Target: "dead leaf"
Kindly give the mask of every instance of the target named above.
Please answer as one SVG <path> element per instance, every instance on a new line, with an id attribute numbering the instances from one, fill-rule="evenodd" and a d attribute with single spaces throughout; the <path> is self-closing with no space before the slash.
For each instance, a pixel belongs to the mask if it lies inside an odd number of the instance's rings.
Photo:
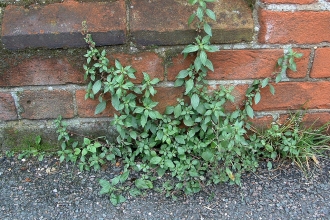
<path id="1" fill-rule="evenodd" d="M 46 171 L 47 174 L 51 174 L 56 172 L 56 170 L 53 166 L 53 168 L 47 168 Z"/>
<path id="2" fill-rule="evenodd" d="M 312 158 L 315 163 L 315 164 L 319 165 L 320 163 L 315 155 L 313 155 Z"/>
<path id="3" fill-rule="evenodd" d="M 24 171 L 28 169 L 28 168 L 24 166 L 19 169 L 22 171 Z"/>

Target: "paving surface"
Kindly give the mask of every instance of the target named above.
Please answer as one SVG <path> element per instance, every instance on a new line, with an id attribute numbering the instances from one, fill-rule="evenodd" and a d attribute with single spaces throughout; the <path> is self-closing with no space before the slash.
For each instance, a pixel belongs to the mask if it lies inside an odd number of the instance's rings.
<path id="1" fill-rule="evenodd" d="M 269 219 L 330 219 L 330 163 L 329 159 L 322 161 L 320 169 L 312 168 L 311 173 L 312 177 L 307 178 L 295 167 L 289 164 L 282 164 L 278 169 L 271 171 L 261 167 L 257 172 L 244 175 L 242 187 L 225 184 L 207 187 L 205 191 L 188 197 L 181 197 L 176 201 L 166 198 L 159 192 L 150 192 L 141 197 L 129 198 L 126 203 L 116 207 L 112 206 L 107 196 L 98 194 L 100 187 L 97 180 L 103 178 L 110 179 L 119 170 L 108 168 L 99 172 L 80 172 L 72 165 L 63 163 L 59 165 L 58 160 L 54 157 L 49 157 L 40 163 L 34 159 L 28 159 L 24 161 L 0 156 L 0 219 L 107 219 Z"/>

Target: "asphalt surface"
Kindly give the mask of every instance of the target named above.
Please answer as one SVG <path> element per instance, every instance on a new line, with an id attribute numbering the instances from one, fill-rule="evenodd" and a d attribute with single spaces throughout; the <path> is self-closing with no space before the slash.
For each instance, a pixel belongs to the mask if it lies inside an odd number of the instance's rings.
<path id="1" fill-rule="evenodd" d="M 111 179 L 119 169 L 108 167 L 104 170 L 97 172 L 80 172 L 73 164 L 58 163 L 57 157 L 47 157 L 41 162 L 34 159 L 21 160 L 0 156 L 0 219 L 6 220 L 21 219 L 269 219 L 330 219 L 330 163 L 329 158 L 322 161 L 319 168 L 311 168 L 309 177 L 304 176 L 300 170 L 290 164 L 281 164 L 277 169 L 269 171 L 261 166 L 256 173 L 248 173 L 243 176 L 241 188 L 235 185 L 223 184 L 206 187 L 205 191 L 191 196 L 180 196 L 176 202 L 159 192 L 151 191 L 140 197 L 130 198 L 124 203 L 115 207 L 111 204 L 108 197 L 104 195 L 99 195 L 100 186 L 97 180 L 101 178 Z"/>

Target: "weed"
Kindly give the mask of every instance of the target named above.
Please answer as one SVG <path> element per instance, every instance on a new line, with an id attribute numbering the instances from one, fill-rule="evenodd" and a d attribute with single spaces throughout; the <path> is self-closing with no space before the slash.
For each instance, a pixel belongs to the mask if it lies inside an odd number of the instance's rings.
<path id="1" fill-rule="evenodd" d="M 240 185 L 242 172 L 253 171 L 258 167 L 260 160 L 269 160 L 268 167 L 272 168 L 272 161 L 281 158 L 288 158 L 300 165 L 308 158 L 317 163 L 316 152 L 322 153 L 323 147 L 328 141 L 327 137 L 321 135 L 322 130 L 316 135 L 310 130 L 300 130 L 293 122 L 280 126 L 275 124 L 264 133 L 247 133 L 252 131 L 247 118 L 254 118 L 253 103 L 258 104 L 261 99 L 260 89 L 268 86 L 271 93 L 275 93 L 274 83 L 281 81 L 282 75 L 287 69 L 296 70 L 295 59 L 303 55 L 290 50 L 277 61 L 279 71 L 264 79 L 254 81 L 246 91 L 246 99 L 240 108 L 228 113 L 225 108 L 226 103 L 234 101 L 234 97 L 231 93 L 234 88 L 221 86 L 210 94 L 205 78 L 208 72 L 214 70 L 212 62 L 208 58 L 208 54 L 219 50 L 211 44 L 212 30 L 207 20 L 216 20 L 215 13 L 207 7 L 207 3 L 214 0 L 188 0 L 190 4 L 196 5 L 197 9 L 188 19 L 188 24 L 196 25 L 197 32 L 204 35 L 198 35 L 194 43 L 186 46 L 182 52 L 185 57 L 192 53 L 197 55 L 195 60 L 187 69 L 180 71 L 176 78 L 175 86 L 184 86 L 186 99 L 178 99 L 176 105 L 167 107 L 163 115 L 154 108 L 159 104 L 152 99 L 157 92 L 155 87 L 160 80 L 156 78 L 152 80 L 147 73 L 143 73 L 143 83 L 137 87 L 132 81 L 135 77 L 136 70 L 130 66 L 123 66 L 117 59 L 114 66 L 110 66 L 105 51 L 98 51 L 90 34 L 86 34 L 85 40 L 89 46 L 84 67 L 85 73 L 84 78 L 89 81 L 86 92 L 85 98 L 98 99 L 99 103 L 96 107 L 95 114 L 101 113 L 110 102 L 119 114 L 115 115 L 112 123 L 118 131 L 117 143 L 113 144 L 108 142 L 103 138 L 85 138 L 82 144 L 71 140 L 66 123 L 59 117 L 55 122 L 61 143 L 61 149 L 58 153 L 61 161 L 77 162 L 81 170 L 98 170 L 107 160 L 115 164 L 120 160 L 123 165 L 123 171 L 109 181 L 102 178 L 99 182 L 102 188 L 99 194 L 108 194 L 113 206 L 125 201 L 125 193 L 134 196 L 142 194 L 144 190 L 154 189 L 154 181 L 166 174 L 174 179 L 171 182 L 167 181 L 161 185 L 166 197 L 170 196 L 174 199 L 181 193 L 190 194 L 199 192 L 206 185 L 227 182 Z M 139 175 L 135 180 L 131 179 L 132 185 L 125 184 L 129 177 L 132 170 L 138 171 Z M 85 33 L 87 28 L 84 24 Z"/>
<path id="2" fill-rule="evenodd" d="M 21 153 L 18 154 L 18 159 L 20 159 L 32 157 L 37 157 L 39 161 L 42 161 L 44 157 L 46 149 L 45 150 L 41 142 L 42 141 L 41 136 L 36 136 L 35 139 L 34 144 L 33 142 L 28 144 L 26 148 L 26 149 L 21 150 Z"/>
<path id="3" fill-rule="evenodd" d="M 299 112 L 298 113 L 292 114 L 290 116 L 283 124 L 273 123 L 270 128 L 263 132 L 257 133 L 261 140 L 261 144 L 264 145 L 265 150 L 261 151 L 262 155 L 261 158 L 270 158 L 273 160 L 277 160 L 281 158 L 288 158 L 291 160 L 306 173 L 309 169 L 309 162 L 313 161 L 316 165 L 320 164 L 318 158 L 324 156 L 325 151 L 329 149 L 330 137 L 326 133 L 327 128 L 328 130 L 329 123 L 319 128 L 308 127 L 304 127 L 302 123 L 303 114 Z M 270 160 L 267 165 L 270 169 L 272 166 Z"/>

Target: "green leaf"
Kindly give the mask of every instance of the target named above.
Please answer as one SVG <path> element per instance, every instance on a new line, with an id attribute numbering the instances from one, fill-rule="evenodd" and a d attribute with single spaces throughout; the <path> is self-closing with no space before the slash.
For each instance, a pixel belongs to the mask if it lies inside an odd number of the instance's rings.
<path id="1" fill-rule="evenodd" d="M 151 181 L 142 179 L 138 179 L 136 180 L 135 181 L 135 186 L 139 189 L 152 189 L 153 187 L 153 185 Z"/>
<path id="2" fill-rule="evenodd" d="M 142 115 L 141 118 L 141 126 L 144 127 L 145 127 L 145 126 L 147 122 L 147 117 L 144 115 Z"/>
<path id="3" fill-rule="evenodd" d="M 131 131 L 130 133 L 131 139 L 132 137 L 135 141 L 137 137 L 137 133 L 135 131 Z"/>
<path id="4" fill-rule="evenodd" d="M 168 115 L 173 113 L 174 111 L 174 107 L 172 106 L 167 106 L 165 110 L 165 114 L 167 114 Z M 180 114 L 181 114 L 181 113 L 180 112 Z"/>
<path id="5" fill-rule="evenodd" d="M 204 13 L 202 8 L 200 7 L 199 6 L 196 12 L 196 14 L 200 21 L 204 20 L 203 19 Z"/>
<path id="6" fill-rule="evenodd" d="M 174 84 L 174 87 L 179 87 L 183 85 L 184 83 L 184 79 L 179 78 L 179 79 L 176 80 Z"/>
<path id="7" fill-rule="evenodd" d="M 185 152 L 184 148 L 180 147 L 178 147 L 177 150 L 179 155 L 183 155 Z"/>
<path id="8" fill-rule="evenodd" d="M 205 11 L 208 17 L 215 21 L 216 20 L 216 16 L 214 12 L 212 10 L 208 9 L 205 10 L 207 11 Z"/>
<path id="9" fill-rule="evenodd" d="M 131 188 L 129 191 L 129 194 L 134 197 L 138 196 L 142 194 L 140 190 L 139 190 L 134 187 L 135 188 Z"/>
<path id="10" fill-rule="evenodd" d="M 207 23 L 204 23 L 204 30 L 207 35 L 212 36 L 212 30 L 211 26 Z"/>
<path id="11" fill-rule="evenodd" d="M 261 87 L 263 88 L 267 86 L 269 82 L 269 78 L 264 78 L 266 79 L 262 80 Z"/>
<path id="12" fill-rule="evenodd" d="M 183 135 L 177 135 L 179 136 L 175 136 L 175 140 L 180 144 L 185 144 L 185 139 Z"/>
<path id="13" fill-rule="evenodd" d="M 176 166 L 174 164 L 171 160 L 167 159 L 165 161 L 165 165 L 170 168 L 174 168 Z"/>
<path id="14" fill-rule="evenodd" d="M 181 105 L 177 105 L 174 109 L 174 114 L 175 118 L 178 118 L 181 114 L 182 112 Z"/>
<path id="15" fill-rule="evenodd" d="M 198 0 L 189 0 L 189 4 L 193 5 L 197 3 Z"/>
<path id="16" fill-rule="evenodd" d="M 185 87 L 186 85 L 185 95 L 186 95 L 192 90 L 194 86 L 194 82 L 193 79 L 188 79 L 190 80 L 186 81 Z"/>
<path id="17" fill-rule="evenodd" d="M 257 92 L 255 95 L 254 100 L 256 105 L 257 104 L 260 102 L 261 98 L 260 92 Z"/>
<path id="18" fill-rule="evenodd" d="M 275 94 L 275 90 L 273 86 L 270 84 L 269 85 L 270 91 L 273 96 Z"/>
<path id="19" fill-rule="evenodd" d="M 120 175 L 120 181 L 121 183 L 125 182 L 128 178 L 129 174 L 129 171 L 128 171 L 124 172 L 124 173 Z"/>
<path id="20" fill-rule="evenodd" d="M 160 177 L 164 175 L 166 171 L 164 168 L 158 167 L 157 172 L 158 176 Z"/>
<path id="21" fill-rule="evenodd" d="M 153 85 L 157 84 L 160 80 L 159 78 L 154 78 L 153 81 L 152 79 L 150 83 Z"/>
<path id="22" fill-rule="evenodd" d="M 102 188 L 99 193 L 102 195 L 103 194 L 109 193 L 111 188 L 111 185 L 109 181 L 102 179 L 99 180 L 99 184 L 100 184 Z"/>
<path id="23" fill-rule="evenodd" d="M 99 103 L 96 107 L 95 111 L 95 115 L 96 115 L 104 111 L 106 107 L 106 101 L 103 101 Z"/>
<path id="24" fill-rule="evenodd" d="M 184 121 L 183 121 L 186 126 L 190 126 L 189 127 L 194 125 L 194 122 L 190 116 L 189 118 L 185 118 Z"/>
<path id="25" fill-rule="evenodd" d="M 192 107 L 196 110 L 199 105 L 200 101 L 199 96 L 197 94 L 193 94 L 191 98 L 191 103 Z"/>
<path id="26" fill-rule="evenodd" d="M 115 195 L 113 192 L 110 196 L 110 200 L 113 205 L 115 206 L 126 201 L 125 197 L 124 197 L 121 195 Z"/>
<path id="27" fill-rule="evenodd" d="M 199 47 L 198 45 L 190 45 L 186 46 L 182 52 L 183 53 L 190 53 L 198 51 Z"/>
<path id="28" fill-rule="evenodd" d="M 191 14 L 188 19 L 188 26 L 192 23 L 196 16 L 195 14 Z"/>
<path id="29" fill-rule="evenodd" d="M 200 53 L 199 57 L 200 57 L 201 62 L 205 67 L 207 59 L 207 55 L 205 51 L 203 49 Z"/>
<path id="30" fill-rule="evenodd" d="M 94 94 L 96 94 L 100 91 L 102 84 L 101 80 L 97 80 L 93 85 L 92 90 Z"/>
<path id="31" fill-rule="evenodd" d="M 208 150 L 208 151 L 203 152 L 201 156 L 202 156 L 202 158 L 206 161 L 210 161 L 213 157 L 214 156 L 213 152 L 212 152 Z"/>
<path id="32" fill-rule="evenodd" d="M 214 69 L 213 64 L 208 58 L 205 63 L 205 66 L 210 70 L 214 72 Z"/>
<path id="33" fill-rule="evenodd" d="M 117 60 L 115 60 L 115 66 L 117 69 L 121 69 L 122 67 L 121 63 Z"/>
<path id="34" fill-rule="evenodd" d="M 85 148 L 84 148 L 81 153 L 82 153 L 82 156 L 85 156 L 88 152 L 89 151 Z"/>
<path id="35" fill-rule="evenodd" d="M 197 57 L 196 58 L 194 62 L 195 70 L 198 71 L 201 69 L 202 63 L 199 56 Z"/>
<path id="36" fill-rule="evenodd" d="M 176 78 L 177 78 L 180 79 L 178 78 L 182 79 L 186 78 L 188 76 L 189 72 L 188 70 L 181 70 L 177 76 Z"/>
<path id="37" fill-rule="evenodd" d="M 150 161 L 151 164 L 159 164 L 162 160 L 162 158 L 157 156 L 153 157 L 152 157 Z"/>
<path id="38" fill-rule="evenodd" d="M 119 183 L 120 179 L 120 175 L 118 176 L 117 176 L 111 180 L 112 185 L 115 185 Z"/>
<path id="39" fill-rule="evenodd" d="M 269 161 L 268 160 L 267 165 L 268 170 L 271 170 L 272 168 L 272 163 Z"/>
<path id="40" fill-rule="evenodd" d="M 118 106 L 120 106 L 120 102 L 119 98 L 117 94 L 114 94 L 111 99 L 112 106 L 118 111 L 120 107 Z"/>
<path id="41" fill-rule="evenodd" d="M 254 112 L 251 106 L 249 105 L 247 105 L 246 108 L 246 112 L 249 117 L 252 118 L 254 117 Z"/>
<path id="42" fill-rule="evenodd" d="M 281 81 L 282 79 L 281 73 L 280 75 L 279 73 L 276 77 L 275 82 L 277 83 Z"/>

